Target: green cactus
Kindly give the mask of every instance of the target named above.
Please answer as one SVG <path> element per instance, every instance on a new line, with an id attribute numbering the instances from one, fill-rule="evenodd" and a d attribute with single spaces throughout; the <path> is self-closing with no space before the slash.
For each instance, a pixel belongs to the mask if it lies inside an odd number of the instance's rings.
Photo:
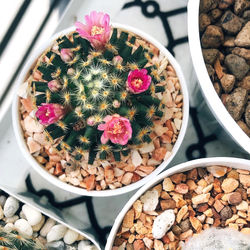
<path id="1" fill-rule="evenodd" d="M 149 67 L 145 67 L 151 61 L 153 54 L 145 47 L 141 46 L 135 46 L 137 38 L 123 31 L 121 32 L 113 27 L 111 38 L 102 52 L 94 50 L 88 41 L 80 37 L 78 33 L 74 32 L 69 35 L 58 38 L 57 42 L 59 49 L 59 53 L 62 49 L 69 48 L 73 53 L 72 60 L 68 62 L 64 62 L 58 54 L 51 48 L 44 54 L 49 59 L 45 62 L 39 62 L 37 68 L 42 74 L 43 81 L 32 81 L 32 91 L 35 105 L 38 106 L 44 103 L 57 103 L 64 106 L 68 113 L 59 121 L 46 127 L 46 133 L 49 140 L 53 142 L 58 138 L 62 138 L 57 147 L 58 150 L 67 150 L 78 160 L 80 160 L 85 150 L 89 152 L 89 164 L 92 164 L 98 152 L 101 159 L 105 159 L 112 151 L 116 161 L 120 161 L 120 153 L 127 155 L 129 151 L 128 145 L 147 143 L 151 141 L 150 135 L 153 125 L 153 120 L 162 117 L 164 106 L 157 97 L 156 93 L 165 91 L 164 87 L 155 85 L 164 79 L 163 75 L 157 75 L 158 65 L 151 64 Z M 129 119 L 133 132 L 132 136 L 127 145 L 114 144 L 110 142 L 106 144 L 102 144 L 100 140 L 102 133 L 97 127 L 105 116 L 110 114 L 118 114 Z M 132 70 L 145 68 L 152 79 L 151 84 L 148 90 L 139 94 L 130 93 L 126 88 L 126 82 L 129 72 Z M 60 90 L 56 91 L 51 91 L 47 83 L 56 79 L 60 85 Z M 90 119 L 94 123 L 93 127 L 87 124 Z M 122 57 L 122 62 L 120 62 L 118 56 Z"/>
<path id="2" fill-rule="evenodd" d="M 45 250 L 46 248 L 37 240 L 36 240 L 22 236 L 16 231 L 6 231 L 4 228 L 0 227 L 0 250 Z"/>

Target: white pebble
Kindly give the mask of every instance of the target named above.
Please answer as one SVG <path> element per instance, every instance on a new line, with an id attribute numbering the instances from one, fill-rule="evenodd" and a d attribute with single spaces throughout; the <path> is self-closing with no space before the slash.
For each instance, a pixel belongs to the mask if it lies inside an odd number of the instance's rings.
<path id="1" fill-rule="evenodd" d="M 23 219 L 20 219 L 16 221 L 14 225 L 16 229 L 19 233 L 29 237 L 32 236 L 33 232 L 33 230 L 31 226 L 30 225 L 27 220 Z"/>
<path id="2" fill-rule="evenodd" d="M 142 158 L 138 152 L 137 150 L 132 150 L 132 155 L 131 153 L 132 160 L 132 164 L 136 167 L 141 165 L 142 163 Z"/>
<path id="3" fill-rule="evenodd" d="M 14 215 L 18 209 L 19 207 L 19 201 L 13 197 L 9 196 L 6 201 L 4 207 L 4 213 L 5 217 L 10 217 L 14 216 Z"/>
<path id="4" fill-rule="evenodd" d="M 23 83 L 19 86 L 18 91 L 18 96 L 19 96 L 26 99 L 28 96 L 28 83 L 27 81 Z"/>
<path id="5" fill-rule="evenodd" d="M 206 168 L 208 172 L 210 172 L 213 176 L 218 178 L 224 176 L 227 172 L 227 167 L 214 165 Z"/>
<path id="6" fill-rule="evenodd" d="M 4 205 L 6 201 L 7 198 L 5 196 L 1 195 L 0 198 L 0 206 L 4 207 Z"/>
<path id="7" fill-rule="evenodd" d="M 8 232 L 9 232 L 15 229 L 15 227 L 13 223 L 8 223 L 4 226 L 4 230 Z"/>
<path id="8" fill-rule="evenodd" d="M 161 239 L 171 227 L 174 224 L 175 218 L 174 210 L 170 209 L 169 210 L 165 210 L 162 214 L 158 215 L 154 221 L 152 231 L 153 237 L 156 239 Z"/>
<path id="9" fill-rule="evenodd" d="M 77 239 L 79 234 L 77 232 L 70 229 L 69 228 L 65 234 L 63 239 L 66 244 L 70 244 L 69 245 L 74 243 Z"/>
<path id="10" fill-rule="evenodd" d="M 32 228 L 34 232 L 38 232 L 41 228 L 43 225 L 45 221 L 45 216 L 42 216 L 42 217 L 41 221 L 37 224 L 33 226 L 32 227 Z"/>
<path id="11" fill-rule="evenodd" d="M 158 192 L 155 190 L 151 190 L 153 191 L 148 191 L 142 196 L 141 196 L 140 200 L 142 201 L 143 205 L 143 211 L 149 212 L 150 211 L 154 211 L 156 208 L 159 200 L 158 197 Z"/>
<path id="12" fill-rule="evenodd" d="M 31 207 L 25 204 L 24 206 L 23 204 L 22 210 L 27 219 L 27 220 L 31 226 L 37 225 L 42 219 L 42 214 L 38 211 Z"/>
<path id="13" fill-rule="evenodd" d="M 53 219 L 49 218 L 44 225 L 40 232 L 40 235 L 44 237 L 46 237 L 48 233 L 55 224 L 56 223 Z"/>
<path id="14" fill-rule="evenodd" d="M 58 225 L 53 226 L 47 235 L 47 240 L 48 242 L 57 241 L 63 238 L 67 230 L 67 228 L 63 225 L 60 224 Z"/>

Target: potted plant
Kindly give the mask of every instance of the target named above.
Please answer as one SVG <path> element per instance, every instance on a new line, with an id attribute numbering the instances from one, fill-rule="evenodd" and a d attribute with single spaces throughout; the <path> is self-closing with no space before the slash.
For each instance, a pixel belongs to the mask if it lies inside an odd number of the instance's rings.
<path id="1" fill-rule="evenodd" d="M 186 129 L 188 116 L 188 96 L 183 76 L 177 63 L 165 48 L 152 38 L 135 29 L 122 25 L 114 24 L 110 25 L 108 14 L 93 11 L 90 15 L 85 17 L 86 24 L 76 22 L 76 29 L 71 28 L 52 38 L 42 49 L 37 52 L 27 65 L 19 79 L 20 85 L 13 107 L 13 116 L 15 132 L 20 146 L 25 155 L 35 168 L 47 179 L 67 190 L 81 194 L 90 195 L 110 195 L 132 190 L 147 181 L 147 177 L 154 176 L 161 171 L 170 161 L 179 148 Z"/>
<path id="2" fill-rule="evenodd" d="M 105 248 L 106 250 L 127 249 L 195 249 L 204 249 L 217 249 L 217 247 L 227 245 L 228 235 L 230 235 L 229 241 L 234 243 L 235 249 L 244 249 L 243 246 L 249 245 L 249 240 L 248 236 L 250 232 L 249 223 L 249 194 L 247 194 L 250 183 L 250 161 L 242 159 L 225 157 L 210 158 L 198 159 L 180 164 L 165 171 L 138 190 L 130 199 L 117 217 L 114 223 Z M 216 230 L 205 230 L 212 227 L 219 228 L 228 228 L 234 231 L 227 230 L 219 232 L 216 237 L 212 236 L 216 233 Z M 185 246 L 191 237 L 191 243 Z"/>

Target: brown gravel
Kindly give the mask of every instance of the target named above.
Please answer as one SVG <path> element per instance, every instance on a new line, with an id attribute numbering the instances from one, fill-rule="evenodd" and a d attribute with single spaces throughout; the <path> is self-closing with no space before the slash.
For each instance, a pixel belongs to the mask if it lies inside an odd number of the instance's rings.
<path id="1" fill-rule="evenodd" d="M 250 75 L 250 0 L 200 0 L 200 16 L 199 21 L 201 42 L 203 55 L 209 76 L 217 93 L 230 114 L 244 132 L 250 137 L 249 107 L 250 101 L 249 95 Z"/>
<path id="2" fill-rule="evenodd" d="M 198 234 L 205 229 L 212 226 L 224 228 L 227 227 L 235 229 L 243 233 L 250 234 L 250 172 L 246 170 L 242 170 L 234 169 L 222 166 L 212 166 L 207 168 L 196 168 L 186 172 L 166 177 L 165 179 L 145 193 L 143 197 L 147 196 L 148 199 L 139 198 L 125 216 L 114 240 L 112 250 L 129 249 L 135 250 L 140 249 L 181 249 L 182 244 L 187 241 L 189 237 Z M 168 209 L 173 210 L 175 215 L 175 222 L 165 234 L 162 238 L 154 238 L 152 228 L 157 217 Z M 181 193 L 176 191 L 180 185 L 184 187 L 188 186 L 188 192 Z M 144 210 L 146 202 L 147 208 L 151 206 L 153 209 L 149 211 Z M 154 206 L 151 205 L 154 200 Z M 157 190 L 156 194 L 153 190 Z M 155 203 L 155 199 L 159 202 Z"/>

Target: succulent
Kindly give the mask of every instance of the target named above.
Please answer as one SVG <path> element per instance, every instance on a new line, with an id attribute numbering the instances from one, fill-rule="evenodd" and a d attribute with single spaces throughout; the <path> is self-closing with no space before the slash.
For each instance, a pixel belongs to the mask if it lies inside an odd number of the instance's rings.
<path id="1" fill-rule="evenodd" d="M 55 44 L 44 53 L 34 70 L 39 70 L 42 74 L 42 81 L 32 81 L 31 90 L 35 104 L 38 110 L 36 115 L 40 122 L 46 125 L 45 129 L 47 138 L 56 145 L 58 150 L 66 150 L 79 161 L 86 150 L 89 152 L 89 164 L 93 163 L 98 152 L 100 159 L 104 159 L 112 152 L 116 161 L 120 161 L 121 153 L 128 156 L 129 150 L 129 145 L 137 145 L 151 142 L 150 134 L 153 127 L 153 120 L 162 118 L 164 106 L 157 97 L 157 93 L 165 92 L 165 87 L 159 84 L 165 77 L 160 73 L 159 65 L 152 61 L 153 54 L 146 43 L 140 43 L 136 35 L 116 28 L 110 28 L 110 38 L 101 47 L 96 45 L 89 39 L 84 38 L 76 31 L 58 38 Z M 97 25 L 93 27 L 98 36 L 101 31 Z M 123 132 L 123 140 L 118 140 L 116 135 Z M 113 125 L 111 137 L 109 127 Z"/>
<path id="2" fill-rule="evenodd" d="M 8 231 L 1 227 L 0 228 L 0 249 L 5 250 L 41 250 L 46 249 L 40 242 L 30 238 L 27 238 L 17 233 L 19 232 L 15 231 Z"/>

